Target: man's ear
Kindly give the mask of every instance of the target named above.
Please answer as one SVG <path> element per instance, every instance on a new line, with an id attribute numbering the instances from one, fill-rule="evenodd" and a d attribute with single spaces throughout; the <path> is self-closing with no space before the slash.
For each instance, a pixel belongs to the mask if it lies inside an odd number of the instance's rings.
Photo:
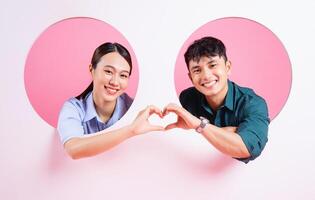
<path id="1" fill-rule="evenodd" d="M 191 74 L 189 71 L 188 74 L 187 74 L 190 80 L 192 81 Z"/>
<path id="2" fill-rule="evenodd" d="M 232 64 L 231 61 L 227 60 L 229 61 L 226 61 L 227 73 L 229 76 L 231 73 L 231 68 Z"/>

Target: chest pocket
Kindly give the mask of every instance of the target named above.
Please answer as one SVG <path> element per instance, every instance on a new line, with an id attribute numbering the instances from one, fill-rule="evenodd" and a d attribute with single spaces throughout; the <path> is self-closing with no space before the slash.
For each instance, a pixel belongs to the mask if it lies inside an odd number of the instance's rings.
<path id="1" fill-rule="evenodd" d="M 234 112 L 226 109 L 221 109 L 217 111 L 216 116 L 214 120 L 214 124 L 219 127 L 234 126 L 238 126 L 239 124 L 239 123 L 236 117 Z"/>

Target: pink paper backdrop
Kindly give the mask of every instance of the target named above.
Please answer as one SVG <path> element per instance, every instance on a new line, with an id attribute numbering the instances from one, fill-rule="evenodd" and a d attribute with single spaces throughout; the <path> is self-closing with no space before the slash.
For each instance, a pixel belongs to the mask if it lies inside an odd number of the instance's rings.
<path id="1" fill-rule="evenodd" d="M 182 90 L 192 86 L 187 74 L 188 73 L 184 58 L 184 54 L 188 47 L 194 40 L 199 39 L 205 36 L 212 36 L 222 40 L 226 47 L 228 57 L 232 62 L 232 67 L 230 79 L 241 86 L 253 88 L 256 93 L 265 98 L 267 102 L 269 111 L 270 118 L 274 119 L 286 103 L 291 87 L 292 76 L 291 65 L 287 52 L 281 42 L 276 35 L 263 25 L 249 19 L 232 17 L 211 21 L 198 29 L 187 39 L 181 48 L 177 58 L 174 75 L 176 91 L 178 96 Z"/>
<path id="2" fill-rule="evenodd" d="M 65 100 L 78 95 L 88 86 L 91 81 L 91 76 L 88 69 L 89 64 L 94 51 L 99 45 L 105 42 L 118 42 L 127 48 L 132 56 L 133 66 L 133 71 L 130 79 L 128 88 L 126 92 L 133 98 L 136 94 L 139 76 L 137 60 L 132 48 L 124 36 L 114 28 L 105 22 L 91 18 L 79 17 L 81 18 L 71 18 L 60 21 L 47 28 L 37 39 L 34 43 L 28 55 L 25 66 L 25 71 L 24 75 L 25 87 L 28 97 L 33 107 L 43 120 L 44 120 L 52 126 L 56 128 L 59 111 Z"/>

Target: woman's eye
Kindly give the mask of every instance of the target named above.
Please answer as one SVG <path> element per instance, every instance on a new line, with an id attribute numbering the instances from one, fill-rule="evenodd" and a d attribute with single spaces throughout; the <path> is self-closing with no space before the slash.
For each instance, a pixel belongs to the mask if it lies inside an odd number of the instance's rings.
<path id="1" fill-rule="evenodd" d="M 110 75 L 111 73 L 112 75 L 112 71 L 108 70 L 104 70 L 105 73 Z"/>

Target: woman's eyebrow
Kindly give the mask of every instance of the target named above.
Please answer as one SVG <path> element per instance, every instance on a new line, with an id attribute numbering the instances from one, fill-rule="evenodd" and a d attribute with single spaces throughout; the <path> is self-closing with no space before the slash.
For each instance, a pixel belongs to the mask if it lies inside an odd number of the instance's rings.
<path id="1" fill-rule="evenodd" d="M 122 72 L 130 73 L 130 71 L 128 70 L 121 70 L 121 71 L 116 68 L 116 67 L 109 65 L 105 65 L 104 68 L 107 67 L 113 69 L 113 70 L 121 73 Z"/>
<path id="2" fill-rule="evenodd" d="M 130 71 L 126 70 L 123 70 L 120 72 L 124 73 L 128 73 L 129 75 Z"/>
<path id="3" fill-rule="evenodd" d="M 106 65 L 102 68 L 108 67 L 106 68 L 111 68 L 115 70 L 116 68 L 114 66 L 108 65 Z"/>

